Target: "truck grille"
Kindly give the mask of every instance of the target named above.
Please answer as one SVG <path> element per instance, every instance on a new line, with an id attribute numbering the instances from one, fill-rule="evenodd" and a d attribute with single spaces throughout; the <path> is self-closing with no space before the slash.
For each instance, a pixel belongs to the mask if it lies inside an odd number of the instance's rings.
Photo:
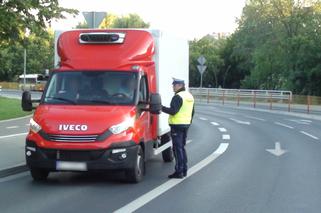
<path id="1" fill-rule="evenodd" d="M 106 151 L 107 150 L 93 150 L 89 151 L 63 150 L 45 149 L 41 149 L 42 152 L 48 159 L 53 160 L 72 161 L 88 161 L 97 160 L 103 156 Z"/>
<path id="2" fill-rule="evenodd" d="M 49 137 L 50 141 L 63 142 L 93 142 L 97 140 L 98 135 L 49 135 Z"/>

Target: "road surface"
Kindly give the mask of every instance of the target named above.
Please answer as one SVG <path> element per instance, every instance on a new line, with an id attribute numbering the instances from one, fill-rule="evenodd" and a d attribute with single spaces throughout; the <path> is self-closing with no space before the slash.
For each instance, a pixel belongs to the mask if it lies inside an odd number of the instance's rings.
<path id="1" fill-rule="evenodd" d="M 71 173 L 56 173 L 50 174 L 48 181 L 41 183 L 33 182 L 28 172 L 0 179 L 0 205 L 2 213 L 11 212 L 128 212 L 233 212 L 320 212 L 321 206 L 321 121 L 271 113 L 229 108 L 222 106 L 215 106 L 197 105 L 194 120 L 188 136 L 189 142 L 187 146 L 190 171 L 189 176 L 182 181 L 176 180 L 168 180 L 166 176 L 173 171 L 173 163 L 163 163 L 159 156 L 147 163 L 147 172 L 143 182 L 136 184 L 130 184 L 122 181 L 122 174 L 93 174 Z M 2 131 L 0 135 L 18 133 L 23 130 L 26 120 L 22 120 L 9 125 L 21 126 L 22 129 Z M 8 138 L 8 143 L 19 141 L 23 144 L 23 139 L 18 136 Z M 0 144 L 4 145 L 2 138 Z"/>

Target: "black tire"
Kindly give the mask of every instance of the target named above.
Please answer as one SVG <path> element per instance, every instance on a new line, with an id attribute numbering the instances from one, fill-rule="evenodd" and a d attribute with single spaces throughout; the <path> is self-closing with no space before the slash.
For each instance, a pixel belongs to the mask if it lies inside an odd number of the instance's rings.
<path id="1" fill-rule="evenodd" d="M 133 168 L 127 170 L 126 173 L 126 177 L 127 181 L 133 183 L 137 183 L 143 180 L 143 177 L 145 173 L 145 165 L 144 154 L 142 149 L 139 145 L 137 153 L 136 162 Z"/>
<path id="2" fill-rule="evenodd" d="M 30 171 L 32 178 L 36 181 L 42 181 L 46 180 L 49 174 L 49 171 L 42 169 L 31 168 Z"/>
<path id="3" fill-rule="evenodd" d="M 174 154 L 173 149 L 174 148 L 170 147 L 169 148 L 163 151 L 162 153 L 162 157 L 164 162 L 172 162 L 174 159 Z M 161 145 L 163 145 L 167 143 L 169 140 L 170 142 L 170 136 L 168 134 L 161 136 Z"/>

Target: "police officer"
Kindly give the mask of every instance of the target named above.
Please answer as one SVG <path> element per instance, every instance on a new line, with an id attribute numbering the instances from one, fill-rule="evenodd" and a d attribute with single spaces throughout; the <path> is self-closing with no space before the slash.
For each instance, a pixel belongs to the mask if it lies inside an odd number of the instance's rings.
<path id="1" fill-rule="evenodd" d="M 192 121 L 193 116 L 194 112 L 194 98 L 189 92 L 185 90 L 185 85 L 184 80 L 173 78 L 173 83 L 172 83 L 175 94 L 171 101 L 169 108 L 164 106 L 162 108 L 162 112 L 169 114 L 169 124 L 171 128 L 171 134 L 173 145 L 173 149 L 176 163 L 175 166 L 175 172 L 167 177 L 172 178 L 181 178 L 186 177 L 187 173 L 187 157 L 185 148 L 188 129 Z"/>

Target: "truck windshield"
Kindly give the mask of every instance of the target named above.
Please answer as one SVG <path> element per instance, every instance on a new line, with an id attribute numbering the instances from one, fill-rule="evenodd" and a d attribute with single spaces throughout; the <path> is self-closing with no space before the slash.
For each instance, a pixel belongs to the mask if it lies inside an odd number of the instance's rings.
<path id="1" fill-rule="evenodd" d="M 49 83 L 42 103 L 54 104 L 75 105 L 132 105 L 135 103 L 138 84 L 138 74 L 133 72 L 109 71 L 71 71 L 65 72 L 54 72 Z"/>

